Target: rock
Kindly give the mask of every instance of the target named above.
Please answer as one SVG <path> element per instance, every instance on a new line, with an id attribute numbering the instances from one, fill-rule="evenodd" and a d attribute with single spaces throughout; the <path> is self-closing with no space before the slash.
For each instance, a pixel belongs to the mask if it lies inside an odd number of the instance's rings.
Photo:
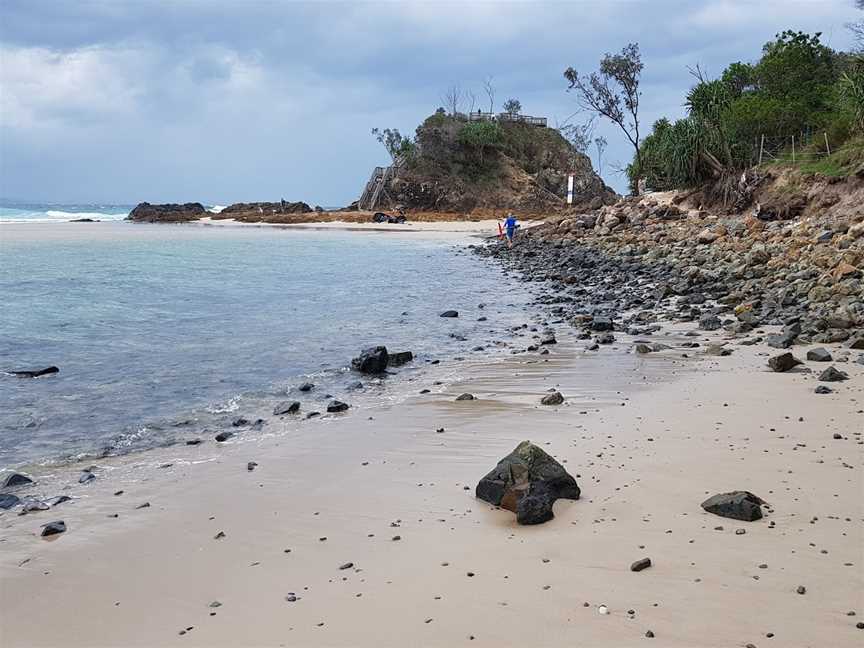
<path id="1" fill-rule="evenodd" d="M 547 332 L 542 335 L 539 341 L 539 345 L 550 345 L 557 344 L 557 340 L 555 334 L 550 332 Z"/>
<path id="2" fill-rule="evenodd" d="M 22 509 L 21 513 L 24 514 L 31 512 L 45 510 L 47 510 L 51 507 L 46 503 L 34 498 L 28 498 L 23 501 Z"/>
<path id="3" fill-rule="evenodd" d="M 363 350 L 360 355 L 352 360 L 352 369 L 361 373 L 370 374 L 380 374 L 385 372 L 389 361 L 389 355 L 385 346 L 378 346 L 368 348 Z"/>
<path id="4" fill-rule="evenodd" d="M 638 354 L 647 354 L 652 352 L 654 350 L 646 344 L 641 343 L 636 345 L 634 350 Z"/>
<path id="5" fill-rule="evenodd" d="M 345 570 L 350 569 L 354 566 L 354 562 L 348 562 L 339 566 L 339 570 Z"/>
<path id="6" fill-rule="evenodd" d="M 722 517 L 746 521 L 754 521 L 762 518 L 761 505 L 767 504 L 761 498 L 747 491 L 734 491 L 715 495 L 705 500 L 701 505 L 704 510 Z"/>
<path id="7" fill-rule="evenodd" d="M 605 332 L 595 338 L 595 342 L 598 344 L 611 344 L 615 342 L 615 336 L 610 332 Z"/>
<path id="8" fill-rule="evenodd" d="M 42 537 L 47 537 L 63 533 L 66 531 L 66 526 L 63 520 L 51 522 L 43 526 L 41 534 Z"/>
<path id="9" fill-rule="evenodd" d="M 560 392 L 556 390 L 548 394 L 541 399 L 541 404 L 549 406 L 561 405 L 564 401 L 564 397 Z"/>
<path id="10" fill-rule="evenodd" d="M 235 427 L 240 427 L 244 426 L 249 425 L 250 421 L 244 417 L 243 418 L 242 416 L 237 418 L 232 421 L 232 426 Z"/>
<path id="11" fill-rule="evenodd" d="M 329 413 L 336 413 L 343 412 L 348 410 L 350 406 L 346 403 L 336 400 L 332 400 L 327 406 L 326 411 Z"/>
<path id="12" fill-rule="evenodd" d="M 722 322 L 718 316 L 713 314 L 704 314 L 699 319 L 699 328 L 703 330 L 710 331 L 719 330 L 722 326 Z"/>
<path id="13" fill-rule="evenodd" d="M 823 385 L 820 385 L 815 388 L 814 392 L 817 394 L 829 394 L 834 393 L 832 389 L 828 387 Z"/>
<path id="14" fill-rule="evenodd" d="M 605 331 L 612 331 L 614 328 L 614 323 L 612 318 L 599 316 L 596 316 L 592 319 L 590 327 L 592 330 L 600 332 Z"/>
<path id="15" fill-rule="evenodd" d="M 638 572 L 652 566 L 652 562 L 650 558 L 646 557 L 638 560 L 632 563 L 629 569 L 634 572 Z"/>
<path id="16" fill-rule="evenodd" d="M 26 370 L 12 371 L 6 372 L 12 375 L 22 378 L 34 378 L 59 372 L 59 368 L 55 366 L 51 366 L 49 367 L 37 370 Z"/>
<path id="17" fill-rule="evenodd" d="M 848 380 L 848 373 L 836 369 L 833 365 L 820 373 L 818 380 L 824 382 L 836 382 Z"/>
<path id="18" fill-rule="evenodd" d="M 858 333 L 849 338 L 845 345 L 848 348 L 856 350 L 864 350 L 864 333 Z"/>
<path id="19" fill-rule="evenodd" d="M 297 401 L 283 401 L 274 406 L 273 415 L 295 414 L 300 411 L 301 403 Z"/>
<path id="20" fill-rule="evenodd" d="M 773 348 L 784 349 L 792 347 L 797 336 L 797 334 L 788 332 L 780 334 L 767 336 L 766 341 L 768 345 Z"/>
<path id="21" fill-rule="evenodd" d="M 128 215 L 127 220 L 138 222 L 179 222 L 195 220 L 210 215 L 201 203 L 169 204 L 152 204 L 142 201 Z"/>
<path id="22" fill-rule="evenodd" d="M 191 439 L 186 441 L 185 444 L 189 446 L 195 446 L 200 445 L 203 441 L 199 438 L 194 438 L 196 439 Z"/>
<path id="23" fill-rule="evenodd" d="M 96 479 L 96 475 L 92 471 L 91 469 L 83 470 L 78 480 L 79 484 L 84 484 Z"/>
<path id="24" fill-rule="evenodd" d="M 225 431 L 216 435 L 215 440 L 218 442 L 222 442 L 226 441 L 235 435 L 235 433 L 230 431 Z"/>
<path id="25" fill-rule="evenodd" d="M 718 356 L 723 357 L 728 356 L 732 354 L 733 350 L 727 348 L 721 344 L 711 344 L 705 348 L 704 355 Z"/>
<path id="26" fill-rule="evenodd" d="M 249 461 L 247 464 L 247 471 L 251 472 L 252 471 L 258 466 L 258 463 L 254 461 Z"/>
<path id="27" fill-rule="evenodd" d="M 13 473 L 5 477 L 0 487 L 5 488 L 9 488 L 33 483 L 32 479 L 20 473 Z"/>
<path id="28" fill-rule="evenodd" d="M 457 396 L 455 400 L 458 401 L 466 401 L 475 400 L 475 396 L 473 394 L 469 393 L 463 393 L 458 396 Z"/>
<path id="29" fill-rule="evenodd" d="M 440 317 L 449 318 L 457 318 L 458 316 L 458 311 L 452 310 L 446 310 L 440 314 Z"/>
<path id="30" fill-rule="evenodd" d="M 534 524 L 544 522 L 553 517 L 552 506 L 557 499 L 562 498 L 578 500 L 580 496 L 580 490 L 574 478 L 568 474 L 562 466 L 540 448 L 528 441 L 523 441 L 509 455 L 502 459 L 492 471 L 480 480 L 476 488 L 476 496 L 482 500 L 516 513 L 519 524 Z"/>
<path id="31" fill-rule="evenodd" d="M 17 505 L 21 502 L 20 498 L 12 494 L 4 493 L 0 495 L 0 509 L 7 510 Z"/>
<path id="32" fill-rule="evenodd" d="M 794 357 L 790 351 L 786 353 L 781 354 L 771 357 L 768 361 L 768 366 L 775 372 L 786 372 L 798 365 L 802 364 L 801 361 Z"/>
<path id="33" fill-rule="evenodd" d="M 396 352 L 389 355 L 389 366 L 393 366 L 396 367 L 401 366 L 409 362 L 413 361 L 414 357 L 412 351 L 404 351 L 402 352 Z"/>
<path id="34" fill-rule="evenodd" d="M 825 349 L 821 347 L 815 349 L 809 350 L 806 355 L 806 359 L 809 361 L 822 362 L 829 362 L 833 359 L 831 354 Z"/>
<path id="35" fill-rule="evenodd" d="M 800 595 L 802 595 L 806 594 L 806 590 L 805 586 L 801 585 L 800 585 L 796 588 L 796 592 Z"/>
<path id="36" fill-rule="evenodd" d="M 48 499 L 46 502 L 50 507 L 54 507 L 64 502 L 71 501 L 71 497 L 65 495 L 56 496 Z"/>
<path id="37" fill-rule="evenodd" d="M 305 382 L 298 387 L 298 390 L 302 392 L 307 392 L 311 391 L 314 387 L 314 384 L 310 382 Z"/>

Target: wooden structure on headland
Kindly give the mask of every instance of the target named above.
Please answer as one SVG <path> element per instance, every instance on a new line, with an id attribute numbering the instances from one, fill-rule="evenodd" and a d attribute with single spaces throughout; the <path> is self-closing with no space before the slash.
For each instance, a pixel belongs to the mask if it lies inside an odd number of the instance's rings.
<path id="1" fill-rule="evenodd" d="M 525 124 L 530 126 L 547 127 L 547 119 L 544 117 L 537 117 L 515 113 L 503 112 L 498 114 L 487 112 L 478 111 L 467 113 L 455 113 L 454 118 L 469 122 L 480 121 L 493 121 Z"/>
<path id="2" fill-rule="evenodd" d="M 358 202 L 358 209 L 362 211 L 373 211 L 382 194 L 385 190 L 386 183 L 392 178 L 395 170 L 394 166 L 386 167 L 375 167 Z"/>

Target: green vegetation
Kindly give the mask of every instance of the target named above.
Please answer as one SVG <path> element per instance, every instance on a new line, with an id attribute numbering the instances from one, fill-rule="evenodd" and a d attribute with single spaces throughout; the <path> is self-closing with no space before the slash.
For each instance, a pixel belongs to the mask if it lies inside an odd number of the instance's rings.
<path id="1" fill-rule="evenodd" d="M 785 149 L 791 148 L 792 136 L 796 137 L 798 152 L 797 162 L 806 170 L 824 169 L 828 174 L 840 174 L 851 167 L 840 153 L 847 141 L 854 149 L 857 135 L 864 134 L 864 58 L 858 55 L 836 52 L 821 43 L 819 33 L 812 35 L 787 30 L 763 47 L 761 58 L 755 63 L 736 62 L 728 66 L 719 79 L 708 80 L 698 67 L 692 71 L 698 82 L 686 96 L 687 117 L 671 122 L 664 118 L 655 122 L 651 133 L 641 143 L 628 170 L 631 188 L 635 189 L 639 178 L 644 177 L 648 188 L 659 190 L 694 186 L 711 181 L 727 182 L 731 176 L 758 162 L 763 137 Z M 826 135 L 835 154 L 814 162 L 815 153 L 827 154 Z M 776 157 L 791 161 L 791 151 L 780 150 Z"/>
<path id="2" fill-rule="evenodd" d="M 458 141 L 472 154 L 476 156 L 478 166 L 484 167 L 485 153 L 491 149 L 499 147 L 502 143 L 502 133 L 497 123 L 489 121 L 480 121 L 465 124 L 458 133 Z"/>

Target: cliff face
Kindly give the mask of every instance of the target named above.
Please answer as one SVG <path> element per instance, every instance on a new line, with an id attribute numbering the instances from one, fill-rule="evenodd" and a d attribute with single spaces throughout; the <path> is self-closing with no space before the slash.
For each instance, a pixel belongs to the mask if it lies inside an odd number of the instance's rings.
<path id="1" fill-rule="evenodd" d="M 489 123 L 488 144 L 478 144 L 475 138 L 465 136 L 479 124 L 436 113 L 417 128 L 415 152 L 387 183 L 376 207 L 466 213 L 476 210 L 503 209 L 535 214 L 564 209 L 566 204 L 568 174 L 574 173 L 574 206 L 599 206 L 613 202 L 618 197 L 594 171 L 589 158 L 578 152 L 554 129 L 511 122 Z"/>

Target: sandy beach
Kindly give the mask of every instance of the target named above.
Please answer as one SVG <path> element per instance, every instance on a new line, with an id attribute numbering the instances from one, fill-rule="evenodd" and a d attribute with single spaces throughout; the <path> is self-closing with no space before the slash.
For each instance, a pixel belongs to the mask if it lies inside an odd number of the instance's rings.
<path id="1" fill-rule="evenodd" d="M 371 414 L 333 416 L 305 434 L 287 425 L 262 439 L 166 449 L 99 462 L 99 478 L 86 486 L 65 475 L 73 501 L 22 517 L 3 512 L 0 605 L 3 646 L 564 646 L 856 646 L 862 639 L 856 624 L 864 615 L 862 433 L 864 418 L 864 367 L 854 362 L 837 364 L 851 376 L 830 395 L 815 395 L 816 377 L 805 369 L 777 375 L 764 366 L 772 348 L 740 345 L 730 357 L 709 357 L 681 347 L 646 356 L 636 355 L 628 338 L 590 353 L 562 329 L 550 355 L 523 354 L 495 363 L 473 363 L 460 384 L 416 385 L 433 391 Z M 513 515 L 474 498 L 475 484 L 498 460 L 527 438 L 561 461 L 583 489 L 580 501 L 557 501 L 554 520 L 538 526 L 518 526 Z M 712 493 L 748 489 L 771 503 L 764 520 L 742 523 L 705 513 L 699 504 Z M 69 530 L 52 541 L 39 539 L 40 525 L 62 517 Z M 552 386 L 564 393 L 565 405 L 541 408 L 539 398 Z M 685 327 L 669 325 L 657 341 L 680 344 Z M 630 563 L 647 556 L 654 564 L 644 572 L 630 572 Z M 455 403 L 455 396 L 467 390 L 478 400 Z M 723 336 L 699 332 L 700 343 Z"/>

